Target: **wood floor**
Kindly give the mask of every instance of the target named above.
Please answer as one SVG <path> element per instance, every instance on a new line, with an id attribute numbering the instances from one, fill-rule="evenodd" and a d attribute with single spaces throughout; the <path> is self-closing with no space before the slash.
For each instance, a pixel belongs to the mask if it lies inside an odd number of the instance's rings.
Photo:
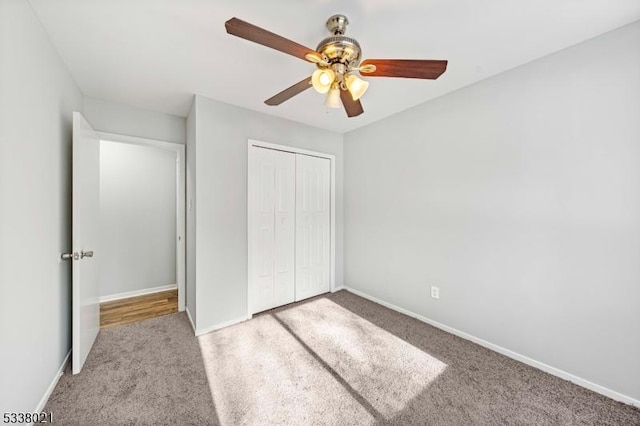
<path id="1" fill-rule="evenodd" d="M 178 294 L 176 289 L 135 297 L 102 303 L 100 306 L 100 328 L 102 329 L 135 322 L 177 312 L 178 308 Z"/>

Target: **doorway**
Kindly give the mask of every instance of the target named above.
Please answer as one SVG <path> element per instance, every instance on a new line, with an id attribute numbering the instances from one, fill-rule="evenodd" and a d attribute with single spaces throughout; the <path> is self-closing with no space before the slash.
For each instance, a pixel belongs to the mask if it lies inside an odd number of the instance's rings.
<path id="1" fill-rule="evenodd" d="M 151 300 L 156 307 L 160 303 L 154 299 L 162 296 L 175 308 L 177 291 L 177 311 L 185 310 L 185 225 L 184 202 L 185 196 L 184 153 L 185 149 L 183 145 L 140 138 L 98 132 L 100 139 L 100 243 L 102 255 L 99 282 L 101 306 L 111 309 L 119 303 Z M 154 314 L 153 310 L 140 307 L 141 318 Z M 156 310 L 158 315 L 169 310 Z"/>
<path id="2" fill-rule="evenodd" d="M 73 112 L 72 199 L 72 247 L 71 252 L 61 254 L 61 260 L 72 260 L 72 301 L 71 305 L 72 327 L 72 373 L 77 374 L 81 371 L 100 329 L 100 265 L 103 255 L 100 239 L 104 236 L 102 228 L 100 189 L 101 161 L 101 141 L 105 141 L 142 147 L 152 147 L 172 151 L 168 169 L 168 179 L 176 182 L 170 191 L 174 192 L 175 220 L 174 236 L 168 235 L 175 244 L 174 257 L 165 261 L 175 263 L 175 278 L 178 294 L 178 310 L 185 310 L 185 246 L 184 242 L 185 222 L 185 147 L 181 145 L 139 138 L 96 132 L 79 112 Z M 120 191 L 116 190 L 113 195 L 115 201 L 116 210 L 126 211 L 131 200 L 119 198 Z M 113 174 L 117 180 L 123 175 L 130 175 L 139 168 L 135 161 Z M 115 238 L 115 251 L 126 247 Z M 140 250 L 134 250 L 132 257 L 134 263 L 138 260 L 137 255 Z M 118 188 L 124 193 L 128 190 L 126 183 Z M 120 167 L 119 158 L 115 155 L 115 165 Z M 141 193 L 138 198 L 145 198 L 147 194 Z M 130 215 L 124 214 L 125 221 Z M 153 211 L 147 215 L 153 216 Z"/>
<path id="3" fill-rule="evenodd" d="M 248 140 L 248 311 L 249 315 L 328 292 L 335 289 L 335 156 L 327 154 L 257 141 Z"/>

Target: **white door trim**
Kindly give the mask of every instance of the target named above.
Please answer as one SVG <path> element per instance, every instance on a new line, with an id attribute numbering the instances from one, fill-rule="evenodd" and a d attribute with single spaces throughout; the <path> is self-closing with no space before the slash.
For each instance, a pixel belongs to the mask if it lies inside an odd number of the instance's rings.
<path id="1" fill-rule="evenodd" d="M 185 145 L 131 136 L 102 132 L 95 132 L 100 136 L 101 140 L 142 146 L 146 146 L 175 151 L 177 156 L 176 173 L 176 256 L 176 277 L 178 292 L 178 311 L 185 311 L 186 250 L 185 239 L 186 232 L 185 211 L 186 204 L 185 201 L 186 182 L 185 159 Z"/>
<path id="2" fill-rule="evenodd" d="M 330 201 L 331 205 L 330 210 L 330 289 L 333 293 L 336 289 L 336 212 L 335 167 L 336 159 L 335 155 L 312 151 L 290 146 L 260 141 L 252 139 L 248 139 L 247 150 L 248 167 L 247 192 L 247 246 L 248 250 L 247 265 L 247 308 L 248 318 L 252 318 L 251 293 L 252 289 L 251 266 L 252 262 L 251 255 L 251 246 L 252 242 L 251 237 L 253 228 L 252 223 L 252 217 L 251 213 L 253 208 L 252 183 L 255 178 L 253 175 L 253 164 L 252 147 L 259 147 L 287 152 L 312 156 L 329 159 L 331 165 L 330 180 Z"/>

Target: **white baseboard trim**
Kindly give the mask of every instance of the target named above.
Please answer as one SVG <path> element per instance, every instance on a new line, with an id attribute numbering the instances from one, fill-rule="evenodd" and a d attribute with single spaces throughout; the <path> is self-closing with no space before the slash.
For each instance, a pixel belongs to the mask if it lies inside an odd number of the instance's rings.
<path id="1" fill-rule="evenodd" d="M 640 407 L 640 400 L 638 400 L 564 371 L 497 345 L 438 322 L 369 295 L 361 291 L 345 286 L 344 289 L 352 293 L 379 304 L 388 308 L 419 320 L 454 335 L 473 342 L 479 345 L 526 364 L 590 390 L 610 398 L 636 407 Z"/>
<path id="2" fill-rule="evenodd" d="M 39 402 L 37 406 L 33 412 L 38 413 L 42 412 L 49 398 L 57 385 L 60 378 L 63 374 L 68 362 L 70 361 L 71 350 L 69 350 L 62 363 L 59 369 L 56 373 L 52 381 Z"/>
<path id="3" fill-rule="evenodd" d="M 346 288 L 345 286 L 340 286 L 338 287 L 337 287 L 331 290 L 331 293 L 333 293 L 343 290 L 347 289 Z"/>
<path id="4" fill-rule="evenodd" d="M 104 296 L 99 297 L 99 303 L 101 303 L 123 299 L 128 298 L 161 292 L 163 291 L 174 290 L 178 288 L 177 283 L 168 285 L 156 287 L 133 291 L 127 292 Z"/>
<path id="5" fill-rule="evenodd" d="M 250 319 L 250 317 L 246 315 L 239 318 L 228 321 L 222 323 L 196 330 L 196 336 L 200 336 L 211 332 L 240 323 Z"/>
<path id="6" fill-rule="evenodd" d="M 189 310 L 187 306 L 185 310 L 192 327 L 195 335 L 196 333 L 196 328 L 193 320 Z"/>

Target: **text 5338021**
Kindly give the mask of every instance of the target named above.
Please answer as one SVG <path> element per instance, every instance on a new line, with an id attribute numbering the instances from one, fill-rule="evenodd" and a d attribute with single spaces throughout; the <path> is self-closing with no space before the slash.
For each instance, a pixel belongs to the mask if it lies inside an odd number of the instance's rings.
<path id="1" fill-rule="evenodd" d="M 52 423 L 52 413 L 40 412 L 41 413 L 35 412 L 32 413 L 28 412 L 25 413 L 21 412 L 4 412 L 3 415 L 3 423 L 8 424 L 21 424 Z"/>

